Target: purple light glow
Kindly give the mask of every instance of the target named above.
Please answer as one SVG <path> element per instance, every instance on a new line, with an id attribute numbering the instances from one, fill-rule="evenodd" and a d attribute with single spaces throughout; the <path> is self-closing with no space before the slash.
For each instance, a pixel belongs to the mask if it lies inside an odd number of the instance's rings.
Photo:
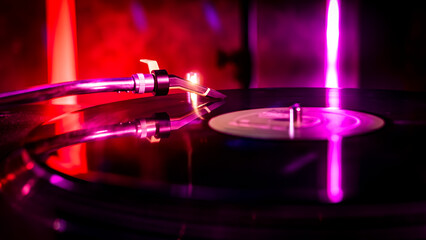
<path id="1" fill-rule="evenodd" d="M 338 0 L 328 0 L 326 34 L 327 62 L 326 79 L 325 88 L 331 88 L 326 90 L 326 104 L 328 108 L 340 109 L 340 104 L 339 83 L 337 67 L 338 48 L 339 38 L 339 7 Z M 338 135 L 332 135 L 328 141 L 327 162 L 327 197 L 331 203 L 337 203 L 342 201 L 343 197 L 343 191 L 341 185 L 342 170 L 341 166 L 342 144 L 342 137 Z"/>
<path id="2" fill-rule="evenodd" d="M 53 221 L 52 225 L 53 229 L 59 232 L 64 232 L 66 229 L 66 221 L 62 219 L 58 218 L 57 218 Z"/>
<path id="3" fill-rule="evenodd" d="M 64 189 L 68 190 L 72 190 L 73 188 L 73 183 L 69 181 L 58 175 L 54 174 L 49 179 L 49 181 L 51 184 Z"/>
<path id="4" fill-rule="evenodd" d="M 338 48 L 339 36 L 339 6 L 337 0 L 330 0 L 328 4 L 327 13 L 326 33 L 327 51 L 327 59 L 326 82 L 326 88 L 338 88 L 339 86 L 338 80 L 337 65 Z"/>
<path id="5" fill-rule="evenodd" d="M 335 109 L 340 109 L 340 96 L 339 89 L 335 88 L 329 88 L 327 89 L 326 90 L 326 105 L 328 108 Z"/>
<path id="6" fill-rule="evenodd" d="M 215 8 L 212 4 L 211 2 L 204 2 L 203 6 L 203 10 L 207 21 L 209 25 L 215 32 L 219 32 L 221 30 L 221 26 L 220 19 L 217 12 Z"/>
<path id="7" fill-rule="evenodd" d="M 57 175 L 52 175 L 49 180 L 50 183 L 56 185 L 64 180 L 63 179 L 63 178 Z"/>
<path id="8" fill-rule="evenodd" d="M 131 4 L 130 8 L 132 19 L 133 17 L 133 21 L 136 27 L 139 31 L 143 31 L 147 30 L 148 26 L 146 16 L 144 10 L 142 6 L 139 2 L 135 1 L 132 1 Z"/>
<path id="9" fill-rule="evenodd" d="M 343 200 L 343 193 L 341 185 L 341 175 L 342 177 L 341 160 L 342 137 L 338 135 L 333 135 L 329 140 L 328 145 L 327 160 L 328 158 L 327 165 L 327 197 L 331 203 L 337 203 Z"/>

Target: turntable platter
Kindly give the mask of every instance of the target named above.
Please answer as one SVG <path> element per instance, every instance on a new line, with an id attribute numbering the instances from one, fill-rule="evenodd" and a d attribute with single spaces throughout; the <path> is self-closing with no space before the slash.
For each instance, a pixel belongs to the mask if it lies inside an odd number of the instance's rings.
<path id="1" fill-rule="evenodd" d="M 70 231 L 84 219 L 91 219 L 91 224 L 81 228 L 83 233 L 89 228 L 96 232 L 129 231 L 137 236 L 142 233 L 152 236 L 178 236 L 183 230 L 186 237 L 200 239 L 247 238 L 295 236 L 326 236 L 330 229 L 335 230 L 345 226 L 363 236 L 380 236 L 385 231 L 387 236 L 406 236 L 412 231 L 418 234 L 425 222 L 426 194 L 423 190 L 426 186 L 423 144 L 420 140 L 426 133 L 426 114 L 425 95 L 418 93 L 346 89 L 341 91 L 341 109 L 329 112 L 350 117 L 339 120 L 352 130 L 341 135 L 333 124 L 332 134 L 313 138 L 290 139 L 287 130 L 286 137 L 278 139 L 246 137 L 239 134 L 225 134 L 210 127 L 219 116 L 243 112 L 266 118 L 271 117 L 288 130 L 287 108 L 296 102 L 305 107 L 305 128 L 313 128 L 326 122 L 322 116 L 327 96 L 326 89 L 257 89 L 253 90 L 227 90 L 225 102 L 208 102 L 204 97 L 190 103 L 187 94 L 178 94 L 161 97 L 134 99 L 75 111 L 50 120 L 36 128 L 26 137 L 24 147 L 4 162 L 1 175 L 1 189 L 8 199 L 29 214 L 47 219 L 63 232 Z M 368 123 L 369 128 L 358 131 L 357 119 Z M 59 214 L 52 213 L 52 208 L 57 209 Z M 315 115 L 320 108 L 321 115 Z M 343 228 L 340 233 L 347 234 Z"/>

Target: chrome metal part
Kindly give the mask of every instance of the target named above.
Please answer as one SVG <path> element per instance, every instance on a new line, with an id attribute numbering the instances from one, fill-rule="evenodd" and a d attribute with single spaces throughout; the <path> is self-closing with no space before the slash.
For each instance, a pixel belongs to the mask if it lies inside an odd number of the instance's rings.
<path id="1" fill-rule="evenodd" d="M 42 101 L 65 96 L 103 92 L 126 91 L 135 91 L 135 83 L 134 79 L 130 77 L 131 78 L 122 78 L 100 79 L 81 80 L 77 81 L 46 85 L 39 86 L 24 90 L 2 93 L 0 93 L 0 104 L 22 104 Z"/>
<path id="2" fill-rule="evenodd" d="M 302 109 L 299 103 L 295 103 L 289 107 L 289 117 L 290 125 L 296 127 L 297 127 L 301 126 L 302 122 Z"/>
<path id="3" fill-rule="evenodd" d="M 170 83 L 169 80 L 169 76 L 166 70 L 153 70 L 152 73 L 153 77 L 154 75 L 155 82 L 155 86 L 154 91 L 156 96 L 168 95 Z"/>
<path id="4" fill-rule="evenodd" d="M 151 74 L 147 74 L 137 73 L 132 76 L 135 82 L 135 93 L 137 93 L 141 94 L 146 93 L 153 92 L 155 87 L 155 83 L 154 76 Z"/>

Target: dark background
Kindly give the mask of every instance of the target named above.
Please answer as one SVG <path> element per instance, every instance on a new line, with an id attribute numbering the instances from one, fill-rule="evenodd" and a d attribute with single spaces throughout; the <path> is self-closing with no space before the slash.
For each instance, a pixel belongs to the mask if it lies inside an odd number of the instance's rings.
<path id="1" fill-rule="evenodd" d="M 256 87 L 324 87 L 326 1 L 180 1 L 176 0 L 150 1 L 133 0 L 119 1 L 86 1 L 76 0 L 76 7 L 78 60 L 77 79 L 127 76 L 146 69 L 138 62 L 138 58 L 149 58 L 158 60 L 160 66 L 177 75 L 183 76 L 190 71 L 201 72 L 202 84 L 219 89 L 241 88 L 249 86 Z M 353 0 L 341 2 L 339 65 L 341 86 L 380 89 L 392 89 L 414 91 L 425 91 L 426 65 L 426 22 L 425 7 L 417 1 L 391 2 Z M 0 1 L 0 92 L 22 89 L 32 86 L 47 83 L 46 30 L 45 1 L 28 1 Z"/>

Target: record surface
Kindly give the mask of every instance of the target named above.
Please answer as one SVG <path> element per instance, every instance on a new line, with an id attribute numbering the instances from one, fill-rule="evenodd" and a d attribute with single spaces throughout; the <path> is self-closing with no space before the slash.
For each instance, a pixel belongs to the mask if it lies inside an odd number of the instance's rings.
<path id="1" fill-rule="evenodd" d="M 421 233 L 426 220 L 426 165 L 422 139 L 426 134 L 424 94 L 384 91 L 340 90 L 340 109 L 368 114 L 383 120 L 383 127 L 353 135 L 337 136 L 323 140 L 270 140 L 233 136 L 216 131 L 208 125 L 209 120 L 220 115 L 237 111 L 267 108 L 285 108 L 295 103 L 311 108 L 326 107 L 328 94 L 326 89 L 258 89 L 223 91 L 227 96 L 224 102 L 210 102 L 203 97 L 192 103 L 186 94 L 136 99 L 104 105 L 66 114 L 51 120 L 34 129 L 26 139 L 23 149 L 5 162 L 2 174 L 2 190 L 12 202 L 25 212 L 46 222 L 49 227 L 62 234 L 93 235 L 149 236 L 155 239 L 183 237 L 198 239 L 218 239 L 296 236 L 325 236 L 329 234 L 344 235 L 355 230 L 360 236 L 393 235 L 408 236 Z"/>

